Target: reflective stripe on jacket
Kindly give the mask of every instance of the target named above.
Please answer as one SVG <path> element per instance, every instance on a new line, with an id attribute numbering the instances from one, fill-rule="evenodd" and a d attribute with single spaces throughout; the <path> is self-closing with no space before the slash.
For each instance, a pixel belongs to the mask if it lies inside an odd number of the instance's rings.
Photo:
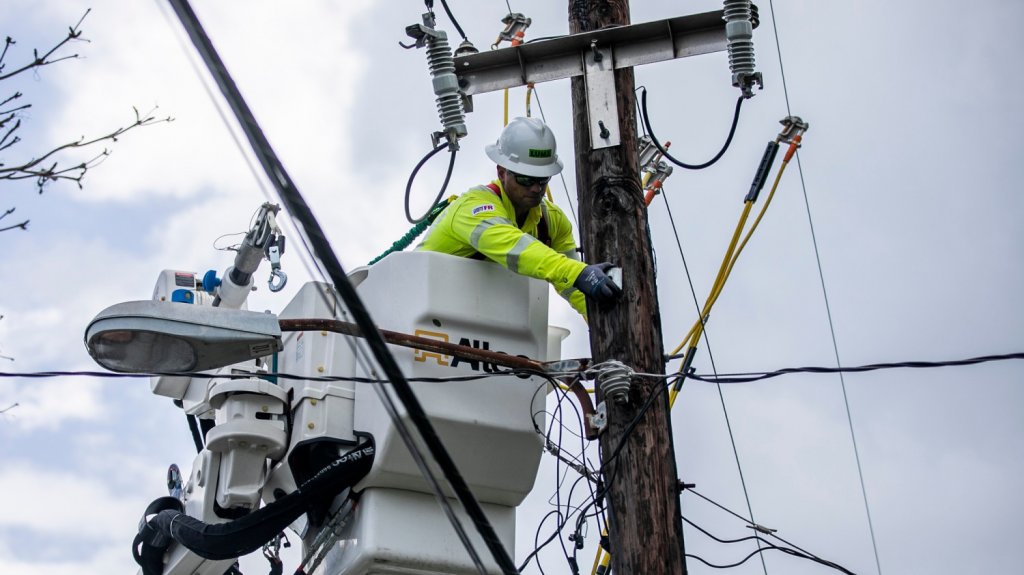
<path id="1" fill-rule="evenodd" d="M 498 194 L 485 185 L 472 188 L 447 207 L 430 229 L 427 236 L 416 249 L 446 253 L 463 257 L 472 257 L 478 253 L 512 271 L 527 276 L 548 281 L 581 314 L 586 315 L 585 296 L 572 285 L 586 265 L 578 259 L 570 220 L 558 207 L 544 199 L 541 206 L 531 209 L 521 227 L 517 226 L 514 208 L 499 181 L 495 180 L 491 185 L 498 190 Z M 544 215 L 551 243 L 549 247 L 537 239 L 539 221 Z"/>

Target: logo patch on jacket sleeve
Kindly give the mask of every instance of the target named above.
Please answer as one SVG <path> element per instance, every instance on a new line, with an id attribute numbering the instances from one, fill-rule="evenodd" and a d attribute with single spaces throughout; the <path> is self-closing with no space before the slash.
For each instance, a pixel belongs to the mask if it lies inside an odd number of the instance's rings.
<path id="1" fill-rule="evenodd" d="M 472 215 L 475 216 L 481 213 L 490 212 L 494 212 L 496 207 L 492 204 L 485 204 L 472 208 Z"/>

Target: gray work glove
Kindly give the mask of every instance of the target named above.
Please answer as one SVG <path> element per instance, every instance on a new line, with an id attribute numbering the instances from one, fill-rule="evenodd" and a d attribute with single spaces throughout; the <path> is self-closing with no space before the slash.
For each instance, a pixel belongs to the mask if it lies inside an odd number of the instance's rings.
<path id="1" fill-rule="evenodd" d="M 602 303 L 614 301 L 621 295 L 622 291 L 605 272 L 616 266 L 608 261 L 596 264 L 589 265 L 583 270 L 575 281 L 573 285 L 588 297 Z"/>

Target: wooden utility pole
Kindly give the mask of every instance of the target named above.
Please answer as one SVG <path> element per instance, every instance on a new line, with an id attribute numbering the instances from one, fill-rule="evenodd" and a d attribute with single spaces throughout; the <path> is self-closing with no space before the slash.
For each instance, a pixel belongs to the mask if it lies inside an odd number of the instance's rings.
<path id="1" fill-rule="evenodd" d="M 637 372 L 664 374 L 662 335 L 650 235 L 639 173 L 633 68 L 611 71 L 607 61 L 613 54 L 597 55 L 597 63 L 604 61 L 607 82 L 614 81 L 614 91 L 605 89 L 605 110 L 617 112 L 617 124 L 603 123 L 596 134 L 595 100 L 600 89 L 595 76 L 574 76 L 571 81 L 581 242 L 588 262 L 612 261 L 623 268 L 623 297 L 615 304 L 589 306 L 588 314 L 593 361 L 619 360 Z M 617 575 L 677 575 L 686 573 L 676 467 L 667 394 L 662 393 L 627 436 L 627 429 L 651 394 L 665 386 L 662 380 L 634 376 L 628 404 L 622 405 L 607 400 L 608 427 L 600 439 L 610 514 L 609 532 L 613 572 Z M 628 0 L 569 0 L 570 33 L 577 34 L 630 23 Z M 586 59 L 591 64 L 602 47 L 594 44 Z M 607 463 L 623 440 L 620 454 Z"/>

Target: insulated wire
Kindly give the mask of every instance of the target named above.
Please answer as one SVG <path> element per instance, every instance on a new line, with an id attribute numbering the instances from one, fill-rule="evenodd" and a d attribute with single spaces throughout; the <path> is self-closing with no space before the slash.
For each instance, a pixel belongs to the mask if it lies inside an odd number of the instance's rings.
<path id="1" fill-rule="evenodd" d="M 689 488 L 684 491 L 692 493 L 700 498 L 724 511 L 733 516 L 741 520 L 749 526 L 757 525 L 752 519 L 748 519 L 717 502 L 698 492 L 693 488 Z M 808 555 L 817 557 L 816 555 L 777 535 L 773 531 L 769 531 L 770 536 L 781 541 L 790 546 Z"/>
<path id="2" fill-rule="evenodd" d="M 906 361 L 843 367 L 804 367 L 786 368 L 769 372 L 754 372 L 731 374 L 719 374 L 716 378 L 699 374 L 689 374 L 688 379 L 713 383 L 717 382 L 731 384 L 748 383 L 796 373 L 821 373 L 862 372 L 902 368 L 927 368 L 956 367 L 1008 360 L 1024 360 L 1024 352 L 990 355 L 961 359 L 937 361 Z M 50 370 L 33 372 L 14 372 L 0 371 L 0 378 L 23 378 L 40 379 L 60 377 L 91 377 L 120 379 L 171 376 L 210 379 L 245 379 L 253 377 L 254 373 L 167 372 L 153 372 L 131 373 L 104 371 L 76 371 Z M 511 375 L 524 375 L 548 378 L 571 374 L 559 372 L 542 372 L 524 369 L 513 369 L 494 373 L 476 373 L 471 375 L 439 377 L 409 377 L 406 381 L 427 383 L 468 382 Z M 353 376 L 316 376 L 279 372 L 261 372 L 255 375 L 274 377 L 279 379 L 324 382 L 387 383 L 385 379 Z M 655 378 L 668 381 L 677 378 L 678 374 L 661 374 L 634 372 L 635 376 Z M 668 359 L 680 359 L 679 355 Z"/>
<path id="3" fill-rule="evenodd" d="M 407 220 L 412 224 L 417 224 L 427 219 L 431 215 L 443 196 L 450 181 L 453 171 L 457 149 L 452 147 L 450 150 L 450 159 L 445 178 L 439 191 L 428 209 L 424 215 L 418 218 L 414 219 L 411 214 L 410 209 L 410 201 L 412 185 L 419 171 L 426 163 L 431 158 L 442 150 L 451 146 L 446 142 L 438 145 L 429 152 L 419 161 L 410 174 L 405 191 L 405 196 L 404 207 Z"/>
<path id="4" fill-rule="evenodd" d="M 457 21 L 449 8 L 446 0 L 440 0 L 443 8 L 449 19 L 452 23 L 464 41 L 468 41 L 468 39 L 462 28 Z"/>
<path id="5" fill-rule="evenodd" d="M 956 360 L 932 361 L 908 361 L 841 367 L 806 367 L 786 368 L 769 372 L 757 372 L 717 375 L 714 379 L 697 374 L 689 374 L 690 378 L 698 380 L 711 382 L 716 381 L 729 384 L 753 382 L 785 375 L 797 373 L 856 373 L 899 368 L 931 368 L 964 366 L 997 361 L 1002 361 L 1014 359 L 1024 359 L 1024 352 L 982 356 Z"/>
<path id="6" fill-rule="evenodd" d="M 822 558 L 776 534 L 774 530 L 767 529 L 751 520 L 729 509 L 691 488 L 687 488 L 686 492 L 691 492 L 707 502 L 744 522 L 748 528 L 754 529 L 755 533 L 754 537 L 768 545 L 767 549 L 773 549 L 785 551 L 789 554 L 814 561 L 845 573 L 851 573 L 850 571 L 835 563 Z M 799 554 L 783 549 L 760 537 L 757 533 L 762 533 L 785 544 L 794 550 L 799 551 Z M 740 540 L 722 540 L 699 527 L 684 517 L 683 520 L 692 525 L 703 533 L 720 542 L 736 542 Z M 697 557 L 693 556 L 706 564 L 711 565 Z"/>
<path id="7" fill-rule="evenodd" d="M 699 170 L 709 167 L 717 162 L 725 153 L 728 149 L 734 136 L 737 127 L 741 109 L 745 97 L 741 95 L 736 101 L 731 127 L 725 142 L 719 152 L 709 160 L 700 164 L 688 164 L 677 159 L 670 154 L 661 144 L 652 131 L 651 124 L 647 111 L 647 92 L 646 88 L 641 86 L 641 115 L 645 129 L 650 137 L 652 142 L 664 157 L 676 165 L 685 169 L 694 170 Z"/>
<path id="8" fill-rule="evenodd" d="M 811 235 L 829 326 L 837 366 L 841 366 L 840 356 L 820 256 L 815 234 L 812 215 L 799 153 L 796 153 L 796 159 Z M 865 509 L 877 571 L 881 575 L 880 559 L 862 468 L 844 377 L 840 371 L 839 376 L 850 432 Z M 792 115 L 777 24 L 773 1 L 769 0 L 769 3 L 782 83 L 786 105 L 787 115 Z"/>

